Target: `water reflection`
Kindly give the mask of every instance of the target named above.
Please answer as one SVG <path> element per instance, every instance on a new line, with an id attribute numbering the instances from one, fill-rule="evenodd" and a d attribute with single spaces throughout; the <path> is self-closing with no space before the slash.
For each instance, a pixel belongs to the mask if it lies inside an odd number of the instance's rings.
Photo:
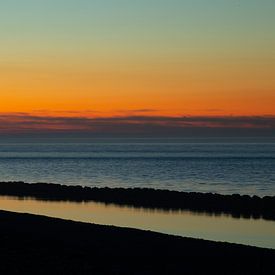
<path id="1" fill-rule="evenodd" d="M 80 203 L 72 202 L 62 202 L 44 201 L 27 198 L 23 199 L 12 197 L 0 196 L 0 208 L 4 210 L 44 215 L 66 219 L 87 222 L 137 228 L 171 234 L 212 240 L 223 241 L 253 245 L 263 247 L 275 248 L 275 222 L 258 219 L 246 219 L 242 218 L 236 219 L 228 215 L 197 213 L 189 211 L 168 211 L 120 206 L 95 202 L 84 202 Z"/>

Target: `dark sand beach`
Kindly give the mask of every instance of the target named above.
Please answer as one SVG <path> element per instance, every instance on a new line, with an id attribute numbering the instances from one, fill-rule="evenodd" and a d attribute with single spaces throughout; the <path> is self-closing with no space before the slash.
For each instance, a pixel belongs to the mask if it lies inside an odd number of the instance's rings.
<path id="1" fill-rule="evenodd" d="M 19 214 L 0 210 L 1 240 L 0 252 L 1 256 L 0 273 L 5 274 L 123 274 L 225 274 L 272 274 L 275 268 L 275 250 L 265 249 L 225 243 L 199 240 L 179 237 L 146 231 L 83 223 L 26 214 Z"/>

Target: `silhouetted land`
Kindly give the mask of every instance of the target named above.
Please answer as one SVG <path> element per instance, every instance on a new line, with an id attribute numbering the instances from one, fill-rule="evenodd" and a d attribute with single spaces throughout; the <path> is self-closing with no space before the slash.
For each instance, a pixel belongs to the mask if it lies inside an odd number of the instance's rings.
<path id="1" fill-rule="evenodd" d="M 179 237 L 146 231 L 83 223 L 26 214 L 18 214 L 4 211 L 0 211 L 0 274 L 77 274 L 144 275 L 154 274 L 159 275 L 165 274 L 169 275 L 178 274 L 273 274 L 275 267 L 275 250 L 258 248 L 240 245 L 199 240 Z"/>
<path id="2" fill-rule="evenodd" d="M 236 194 L 232 195 L 224 195 L 208 193 L 191 193 L 163 190 L 132 188 L 127 189 L 121 188 L 93 188 L 78 186 L 70 186 L 55 184 L 38 183 L 34 184 L 30 184 L 22 182 L 8 182 L 4 183 L 0 183 L 0 195 L 6 195 L 22 197 L 32 197 L 43 200 L 57 200 L 82 201 L 93 201 L 138 207 L 151 208 L 157 208 L 165 210 L 189 210 L 193 211 L 215 213 L 219 214 L 224 213 L 229 214 L 237 218 L 241 217 L 248 218 L 262 218 L 271 220 L 275 220 L 275 196 L 266 196 L 262 198 L 256 196 L 240 195 Z"/>

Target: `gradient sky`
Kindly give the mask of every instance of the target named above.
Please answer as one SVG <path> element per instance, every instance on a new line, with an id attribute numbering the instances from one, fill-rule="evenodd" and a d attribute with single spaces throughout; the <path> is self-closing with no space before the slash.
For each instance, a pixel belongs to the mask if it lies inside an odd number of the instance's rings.
<path id="1" fill-rule="evenodd" d="M 125 116 L 129 117 L 138 116 L 149 118 L 157 116 L 163 118 L 160 124 L 168 123 L 169 118 L 187 116 L 203 118 L 235 116 L 239 121 L 242 116 L 253 120 L 257 117 L 269 117 L 274 125 L 275 109 L 275 0 L 103 0 L 11 0 L 0 2 L 0 123 L 0 131 L 10 131 L 18 128 L 32 128 L 34 117 L 43 117 L 45 128 L 49 118 L 71 117 L 94 118 Z M 66 127 L 64 120 L 48 128 L 73 128 L 71 121 Z M 250 123 L 244 123 L 240 126 L 255 127 Z M 259 125 L 263 128 L 270 127 L 270 123 Z M 226 120 L 222 126 L 231 127 Z M 212 122 L 208 121 L 206 127 L 213 126 Z M 144 123 L 137 119 L 134 123 Z M 23 127 L 22 122 L 28 125 Z"/>

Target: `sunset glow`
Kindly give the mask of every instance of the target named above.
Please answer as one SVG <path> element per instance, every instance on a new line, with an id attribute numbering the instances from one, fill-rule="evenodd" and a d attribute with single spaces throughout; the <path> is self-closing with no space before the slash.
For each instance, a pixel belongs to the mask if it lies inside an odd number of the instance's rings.
<path id="1" fill-rule="evenodd" d="M 84 0 L 78 1 L 39 1 L 30 0 L 26 1 L 10 1 L 1 5 L 0 14 L 0 31 L 1 35 L 0 62 L 0 113 L 2 124 L 1 131 L 22 131 L 23 127 L 13 123 L 19 113 L 30 116 L 60 118 L 60 122 L 51 127 L 46 123 L 41 127 L 47 129 L 87 129 L 87 125 L 67 125 L 61 122 L 63 117 L 92 119 L 137 116 L 174 118 L 185 117 L 275 117 L 275 34 L 273 30 L 275 23 L 273 13 L 275 6 L 273 1 L 207 1 L 150 1 L 88 1 Z M 214 127 L 231 127 L 230 124 L 215 124 Z M 261 128 L 269 128 L 269 124 L 262 124 Z M 211 127 L 211 123 L 201 125 Z M 241 125 L 251 127 L 250 123 Z"/>

